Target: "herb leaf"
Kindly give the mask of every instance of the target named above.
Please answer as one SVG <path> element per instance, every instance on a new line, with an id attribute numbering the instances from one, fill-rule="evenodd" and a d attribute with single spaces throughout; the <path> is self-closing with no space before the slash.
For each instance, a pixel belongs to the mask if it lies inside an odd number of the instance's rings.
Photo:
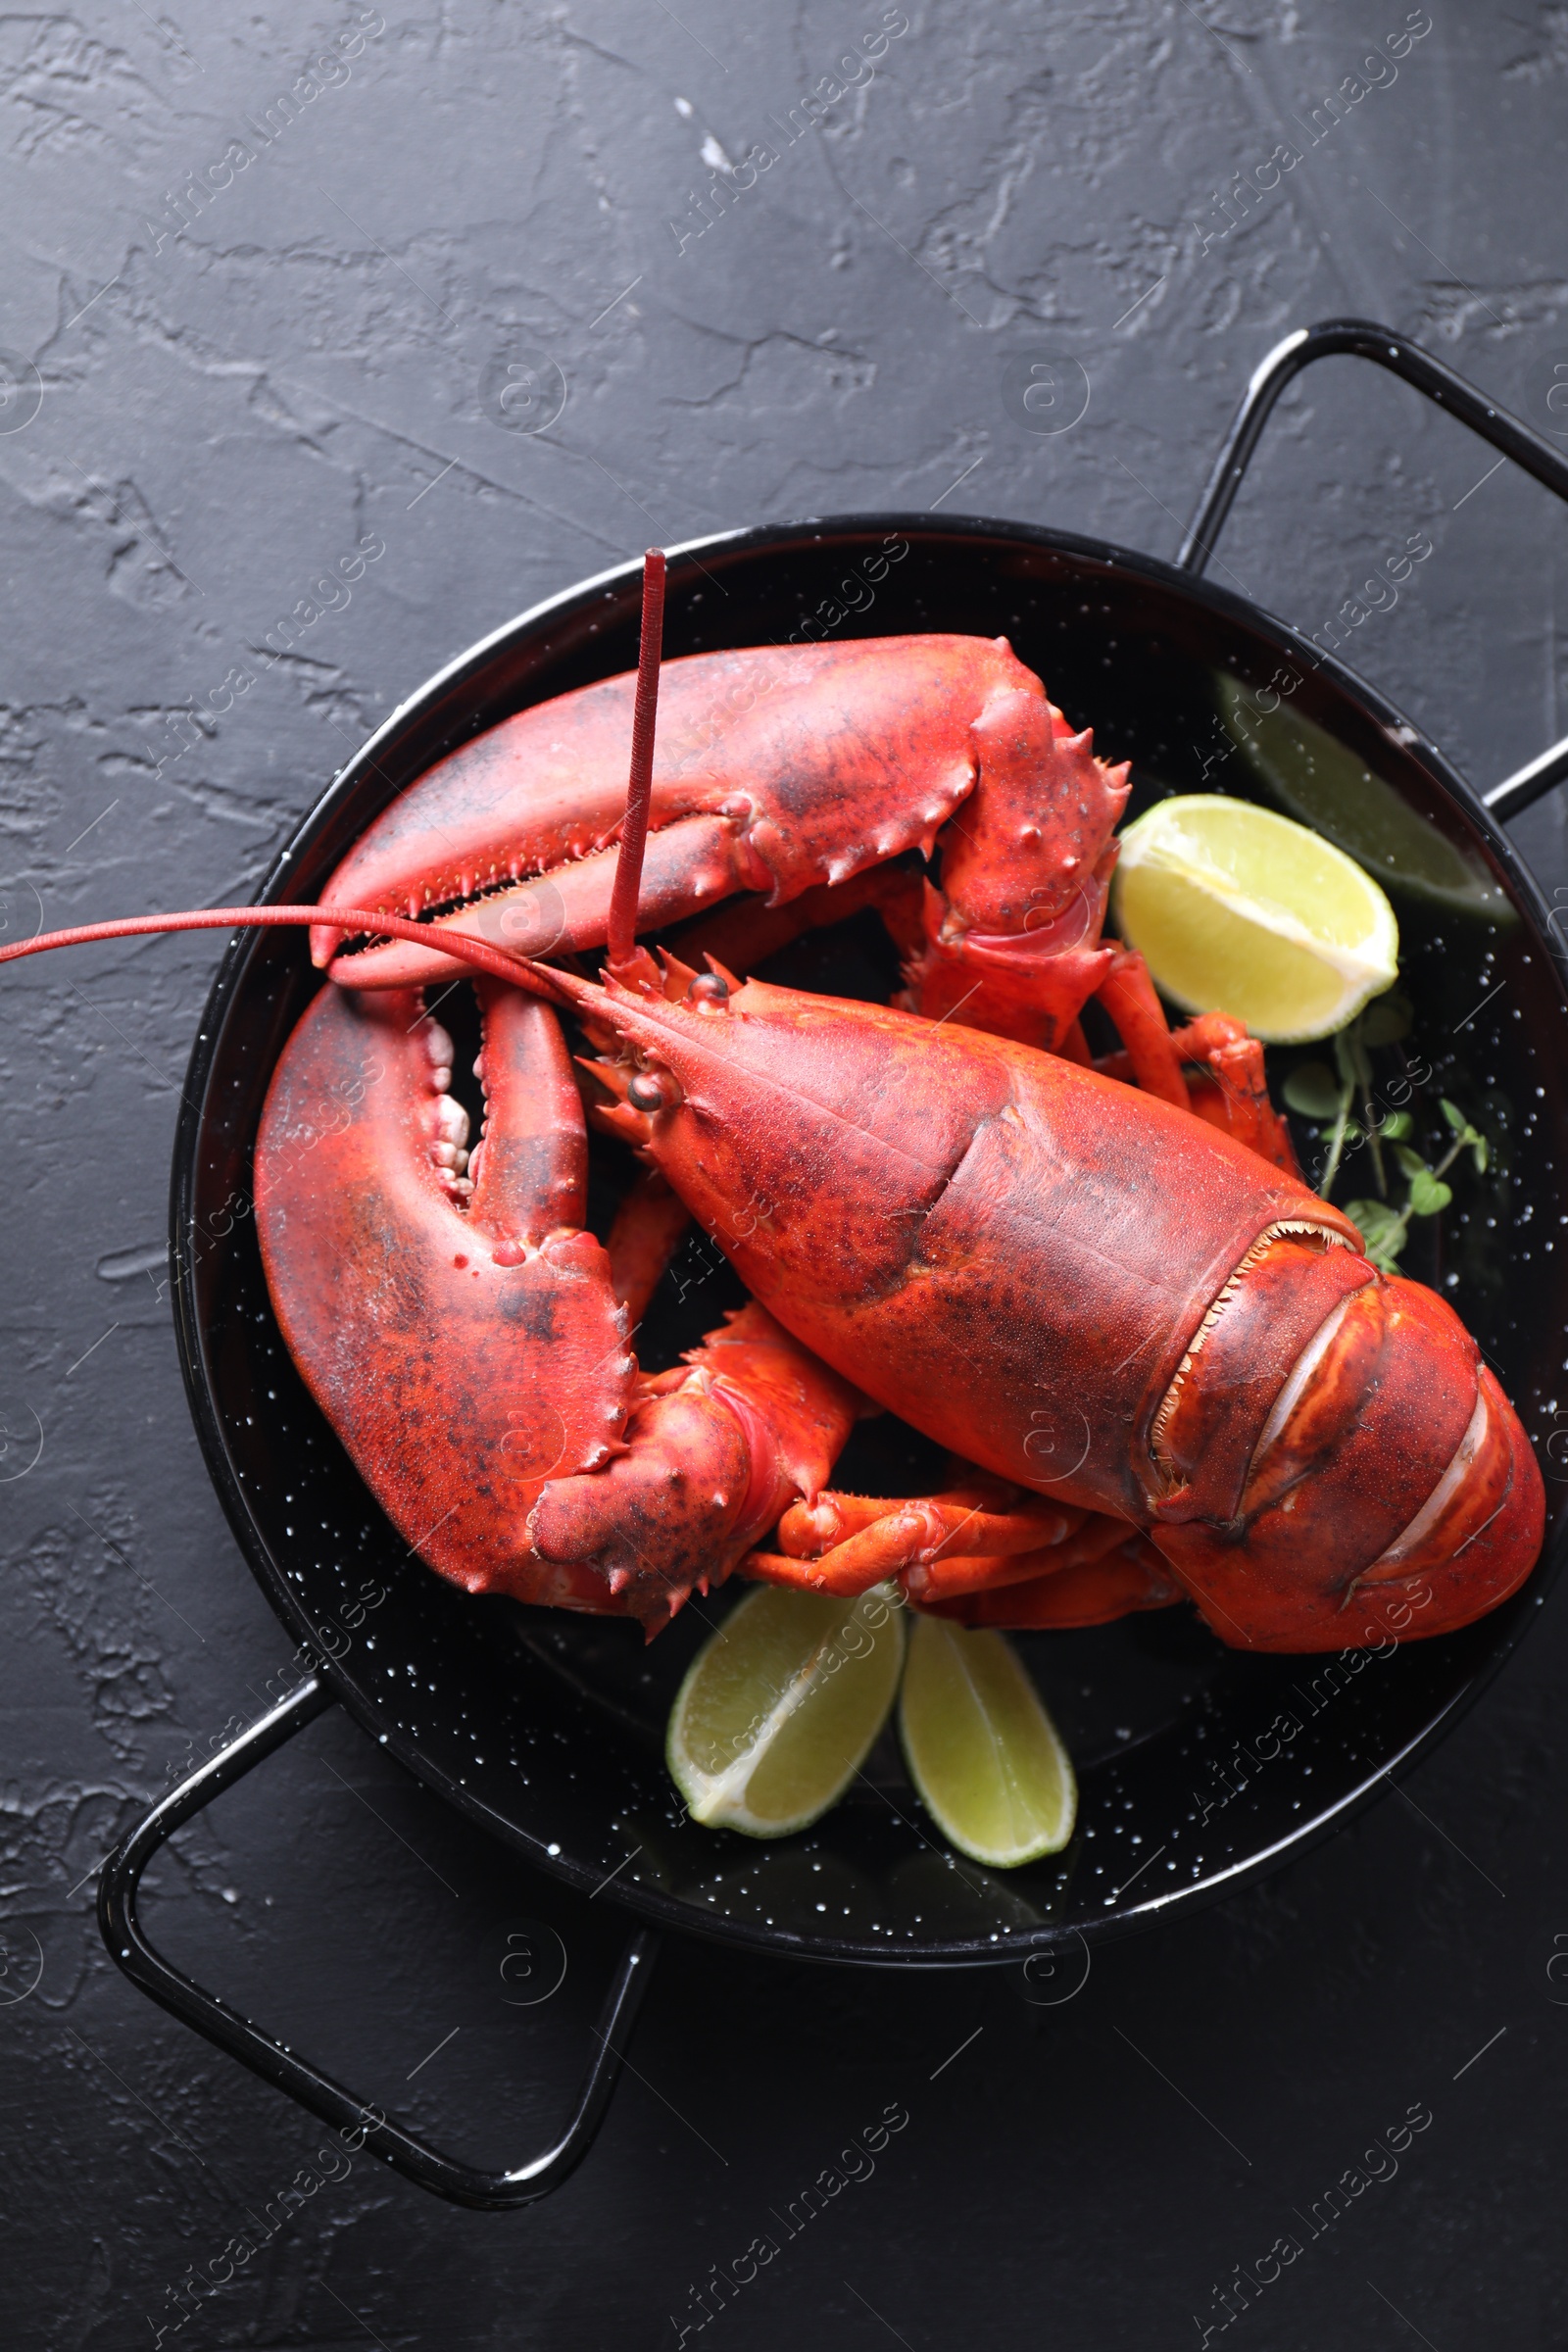
<path id="1" fill-rule="evenodd" d="M 1298 1065 L 1285 1079 L 1282 1091 L 1287 1105 L 1300 1115 L 1320 1123 L 1335 1120 L 1340 1108 L 1343 1088 L 1325 1062 L 1310 1061 Z"/>
<path id="2" fill-rule="evenodd" d="M 1345 1212 L 1361 1233 L 1368 1259 L 1384 1273 L 1393 1275 L 1398 1271 L 1397 1261 L 1407 1237 L 1407 1216 L 1395 1211 L 1388 1203 L 1374 1199 L 1365 1199 L 1347 1203 Z"/>
<path id="3" fill-rule="evenodd" d="M 1424 1217 L 1439 1213 L 1449 1204 L 1452 1199 L 1452 1189 L 1424 1166 L 1411 1173 L 1409 1207 L 1411 1213 Z"/>

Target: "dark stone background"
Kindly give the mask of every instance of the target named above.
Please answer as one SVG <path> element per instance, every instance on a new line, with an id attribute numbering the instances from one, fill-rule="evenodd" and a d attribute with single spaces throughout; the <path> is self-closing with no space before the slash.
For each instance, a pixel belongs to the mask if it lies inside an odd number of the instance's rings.
<path id="1" fill-rule="evenodd" d="M 1434 28 L 1223 238 L 1215 192 L 1263 162 L 1406 21 L 1401 0 L 1298 10 L 1291 0 L 916 5 L 868 81 L 787 143 L 782 119 L 882 23 L 880 6 L 440 0 L 424 11 L 165 11 L 163 0 L 88 0 L 79 14 L 0 17 L 4 695 L 0 805 L 7 929 L 247 896 L 285 832 L 370 725 L 444 660 L 530 602 L 659 538 L 870 505 L 1042 518 L 1168 554 L 1246 373 L 1290 325 L 1353 311 L 1420 338 L 1543 430 L 1568 365 L 1563 152 L 1568 9 L 1433 0 Z M 1225 2274 L 1257 2258 L 1412 2103 L 1434 2118 L 1401 2160 L 1234 2328 L 1250 2347 L 1557 2346 L 1568 2328 L 1561 2230 L 1568 1987 L 1547 1975 L 1568 1929 L 1559 1724 L 1568 1618 L 1559 1595 L 1521 1657 L 1409 1786 L 1306 1860 L 1186 1926 L 1101 1953 L 1077 1999 L 1035 2008 L 1005 1976 L 842 1977 L 670 1949 L 598 2150 L 554 2202 L 500 2220 L 446 2209 L 360 2159 L 175 2333 L 174 2282 L 215 2258 L 323 2138 L 305 2117 L 149 2006 L 107 1962 L 92 1918 L 92 1866 L 184 1757 L 254 1712 L 288 1644 L 241 1563 L 201 1470 L 172 1343 L 161 1236 L 177 1090 L 217 946 L 204 940 L 127 943 L 5 975 L 5 1091 L 3 1915 L 7 2346 L 232 2345 L 674 2346 L 696 2287 L 895 2100 L 909 2123 L 713 2327 L 730 2345 L 1191 2344 Z M 170 1946 L 269 2023 L 453 2145 L 497 2162 L 537 2144 L 565 2100 L 617 1922 L 536 1886 L 331 1718 L 182 1838 L 154 1916 Z M 1291 395 L 1226 541 L 1224 576 L 1311 628 L 1418 528 L 1437 552 L 1352 653 L 1486 786 L 1563 732 L 1562 523 L 1547 495 L 1394 382 L 1337 362 Z M 537 2011 L 495 2000 L 493 1936 L 520 1916 L 558 1920 L 572 1957 L 566 1987 Z M 1093 397 L 1072 430 L 1042 435 L 1003 396 L 1004 361 L 1041 353 L 1081 363 Z M 222 682 L 368 533 L 385 554 L 229 709 Z M 544 358 L 563 371 L 565 410 L 541 433 L 499 404 L 508 367 Z M 699 238 L 687 198 L 761 140 L 784 152 Z M 361 52 L 288 125 L 266 114 L 330 41 L 364 24 Z M 253 159 L 180 232 L 167 194 L 239 142 Z M 1547 890 L 1568 880 L 1561 811 L 1547 803 L 1517 827 Z"/>

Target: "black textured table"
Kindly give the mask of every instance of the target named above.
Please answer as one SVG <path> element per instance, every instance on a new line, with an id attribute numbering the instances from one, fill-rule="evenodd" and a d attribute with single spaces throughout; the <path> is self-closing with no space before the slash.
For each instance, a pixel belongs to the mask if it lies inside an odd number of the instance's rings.
<path id="1" fill-rule="evenodd" d="M 375 721 L 446 659 L 532 601 L 643 548 L 753 520 L 876 508 L 1020 515 L 1170 554 L 1248 371 L 1290 326 L 1351 312 L 1424 342 L 1543 431 L 1568 434 L 1563 10 L 1235 7 L 724 9 L 658 0 L 215 16 L 98 1 L 0 24 L 5 237 L 0 426 L 6 558 L 0 810 L 4 931 L 248 896 L 287 830 Z M 1099 1953 L 1088 1983 L 1052 2006 L 1009 1972 L 917 1979 L 773 1967 L 692 1944 L 667 1948 L 600 2144 L 553 2201 L 502 2219 L 450 2210 L 383 2172 L 145 2003 L 106 1958 L 93 1920 L 94 1867 L 148 1800 L 283 1687 L 288 1644 L 238 1557 L 197 1456 L 170 1332 L 164 1196 L 179 1085 L 218 946 L 201 938 L 104 947 L 6 974 L 7 1272 L 0 1416 L 4 1608 L 0 2056 L 8 2180 L 4 2342 L 59 2352 L 151 2344 L 435 2347 L 952 2344 L 1551 2345 L 1568 2329 L 1560 2245 L 1568 1953 L 1559 1723 L 1568 1607 L 1559 1595 L 1515 1662 L 1433 1760 L 1327 1847 L 1193 1923 Z M 153 1881 L 158 1935 L 197 1974 L 441 2139 L 493 2163 L 536 2147 L 564 2108 L 620 1925 L 521 1873 L 332 1716 L 178 1839 Z M 1563 521 L 1546 496 L 1392 380 L 1336 361 L 1294 389 L 1237 510 L 1217 572 L 1309 631 L 1329 628 L 1484 789 L 1565 732 Z M 509 1932 L 560 1935 L 566 1981 L 531 2008 L 497 1993 Z M 1568 887 L 1561 810 L 1546 801 L 1514 829 L 1547 891 Z M 1433 550 L 1392 601 L 1360 586 L 1421 533 Z"/>

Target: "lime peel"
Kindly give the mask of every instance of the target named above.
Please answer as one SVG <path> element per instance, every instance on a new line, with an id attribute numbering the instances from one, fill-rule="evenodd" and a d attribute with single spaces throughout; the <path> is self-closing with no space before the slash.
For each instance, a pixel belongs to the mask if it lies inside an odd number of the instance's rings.
<path id="1" fill-rule="evenodd" d="M 1225 795 L 1187 795 L 1157 803 L 1123 833 L 1111 903 L 1124 940 L 1143 954 L 1156 985 L 1186 1011 L 1229 1013 L 1267 1043 L 1308 1042 L 1336 1033 L 1397 976 L 1398 931 L 1393 908 L 1378 883 L 1342 850 L 1293 819 Z"/>
<path id="2" fill-rule="evenodd" d="M 883 1584 L 852 1599 L 765 1587 L 748 1596 L 703 1647 L 687 1672 L 670 1714 L 665 1762 L 692 1817 L 710 1828 L 730 1828 L 755 1837 L 781 1838 L 808 1827 L 841 1797 L 874 1743 L 893 1707 L 906 1649 L 902 1594 Z"/>
<path id="3" fill-rule="evenodd" d="M 926 1808 L 951 1843 L 990 1869 L 1015 1868 L 1062 1849 L 1072 1838 L 1078 1795 L 1071 1761 L 1027 1672 L 1005 1637 L 991 1630 L 967 1632 L 937 1616 L 921 1615 L 913 1623 L 900 1713 L 901 1736 L 909 1775 Z"/>
<path id="4" fill-rule="evenodd" d="M 1359 756 L 1301 710 L 1280 703 L 1271 712 L 1260 709 L 1236 677 L 1219 671 L 1214 677 L 1222 719 L 1251 770 L 1291 815 L 1330 841 L 1392 889 L 1497 928 L 1513 928 L 1518 918 L 1502 890 L 1473 857 L 1420 813 Z"/>
<path id="5" fill-rule="evenodd" d="M 709 1780 L 704 1793 L 688 1804 L 694 1819 L 709 1825 L 722 1820 L 736 1798 L 743 1796 L 761 1753 L 765 1753 L 784 1725 L 802 1706 L 834 1643 L 825 1636 L 814 1647 L 770 1711 L 757 1727 L 755 1740 L 739 1749 L 728 1770 Z M 725 1639 L 723 1629 L 714 1639 Z"/>
<path id="6" fill-rule="evenodd" d="M 1391 984 L 1392 977 L 1382 962 L 1348 950 L 1313 931 L 1278 900 L 1265 902 L 1241 889 L 1232 877 L 1207 858 L 1201 844 L 1193 844 L 1194 854 L 1177 858 L 1162 847 L 1151 850 L 1140 862 L 1185 875 L 1195 886 L 1222 900 L 1239 917 L 1305 949 L 1340 971 L 1352 984 L 1376 993 Z"/>

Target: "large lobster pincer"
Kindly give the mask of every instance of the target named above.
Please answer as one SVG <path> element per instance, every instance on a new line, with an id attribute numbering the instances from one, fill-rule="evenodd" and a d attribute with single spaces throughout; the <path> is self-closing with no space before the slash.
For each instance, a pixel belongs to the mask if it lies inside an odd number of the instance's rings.
<path id="1" fill-rule="evenodd" d="M 746 891 L 777 907 L 941 842 L 944 879 L 923 909 L 928 986 L 957 994 L 1057 966 L 1059 1004 L 1041 1009 L 1063 1030 L 1110 964 L 1099 941 L 1127 775 L 1095 760 L 1089 731 L 1073 731 L 1004 639 L 925 636 L 689 656 L 662 664 L 648 837 L 639 881 L 639 928 L 658 931 Z M 520 712 L 440 761 L 372 824 L 327 884 L 327 902 L 409 915 L 428 925 L 430 945 L 348 942 L 324 924 L 312 937 L 313 956 L 338 980 L 358 988 L 417 985 L 462 969 L 440 952 L 443 932 L 458 930 L 521 955 L 604 948 L 617 864 L 635 680 L 629 673 Z"/>
<path id="2" fill-rule="evenodd" d="M 454 1583 L 529 1601 L 634 1614 L 655 1631 L 696 1587 L 720 1580 L 790 1505 L 822 1486 L 864 1400 L 753 1306 L 709 1341 L 689 1369 L 645 1381 L 638 1372 L 611 1250 L 586 1230 L 587 1142 L 581 1102 L 556 1012 L 518 990 L 481 981 L 485 1136 L 464 1169 L 466 1117 L 450 1093 L 452 1042 L 412 992 L 321 991 L 291 1038 L 270 1094 L 256 1153 L 256 1210 L 269 1280 L 284 1338 L 322 1408 L 408 1544 Z"/>

